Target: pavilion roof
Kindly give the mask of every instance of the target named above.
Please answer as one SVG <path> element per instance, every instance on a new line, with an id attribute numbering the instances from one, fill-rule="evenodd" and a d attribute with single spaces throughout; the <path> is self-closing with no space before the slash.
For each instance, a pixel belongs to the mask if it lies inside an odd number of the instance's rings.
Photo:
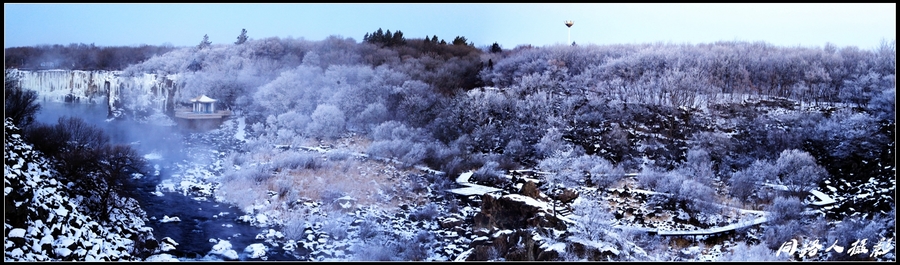
<path id="1" fill-rule="evenodd" d="M 216 102 L 217 100 L 210 98 L 204 95 L 199 96 L 190 100 L 193 104 L 193 102 L 208 103 Z"/>

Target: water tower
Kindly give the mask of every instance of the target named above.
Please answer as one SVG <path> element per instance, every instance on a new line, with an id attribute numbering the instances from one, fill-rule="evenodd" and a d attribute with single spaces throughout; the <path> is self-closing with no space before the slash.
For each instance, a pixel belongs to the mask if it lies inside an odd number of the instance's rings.
<path id="1" fill-rule="evenodd" d="M 571 36 L 571 27 L 574 23 L 574 22 L 570 20 L 566 20 L 568 21 L 565 21 L 565 25 L 567 26 L 568 30 L 568 35 L 567 44 L 571 42 L 570 38 Z"/>

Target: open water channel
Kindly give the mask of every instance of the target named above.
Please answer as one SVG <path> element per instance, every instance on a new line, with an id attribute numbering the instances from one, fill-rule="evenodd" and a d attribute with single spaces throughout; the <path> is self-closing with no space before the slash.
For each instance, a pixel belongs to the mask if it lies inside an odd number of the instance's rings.
<path id="1" fill-rule="evenodd" d="M 107 120 L 107 106 L 100 104 L 85 104 L 42 101 L 41 110 L 35 117 L 37 122 L 54 125 L 61 116 L 76 116 L 101 128 L 109 135 L 112 142 L 130 144 L 142 155 L 151 155 L 154 159 L 148 161 L 150 165 L 158 170 L 158 174 L 152 173 L 140 179 L 138 185 L 137 199 L 149 218 L 154 217 L 147 224 L 153 228 L 154 237 L 158 240 L 168 237 L 178 243 L 175 250 L 166 252 L 181 260 L 216 260 L 222 257 L 208 255 L 215 243 L 211 239 L 229 241 L 241 260 L 252 260 L 244 250 L 247 246 L 265 241 L 255 237 L 265 230 L 237 220 L 242 214 L 238 208 L 225 203 L 220 203 L 213 200 L 199 200 L 190 195 L 184 195 L 180 191 L 156 193 L 158 185 L 178 170 L 177 164 L 192 160 L 184 147 L 186 133 L 197 133 L 182 130 L 175 126 L 166 126 L 149 123 L 142 123 L 131 120 Z M 267 260 L 298 260 L 293 256 L 280 249 L 269 246 L 270 250 L 266 256 Z M 181 221 L 169 222 L 162 222 L 165 216 L 178 217 Z"/>

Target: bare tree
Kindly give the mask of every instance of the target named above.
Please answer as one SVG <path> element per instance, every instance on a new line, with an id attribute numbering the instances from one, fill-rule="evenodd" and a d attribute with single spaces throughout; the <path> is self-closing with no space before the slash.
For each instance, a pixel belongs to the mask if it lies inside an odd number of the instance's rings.
<path id="1" fill-rule="evenodd" d="M 4 118 L 11 118 L 13 123 L 19 128 L 22 129 L 33 122 L 35 114 L 40 110 L 40 106 L 37 102 L 37 95 L 35 91 L 23 89 L 19 83 L 20 79 L 13 70 L 6 70 L 4 77 L 4 97 L 5 101 L 4 108 Z"/>

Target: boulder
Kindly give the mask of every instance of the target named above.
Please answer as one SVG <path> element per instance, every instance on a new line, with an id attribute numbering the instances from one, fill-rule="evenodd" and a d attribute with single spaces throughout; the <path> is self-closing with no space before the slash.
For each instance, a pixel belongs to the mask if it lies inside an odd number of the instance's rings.
<path id="1" fill-rule="evenodd" d="M 455 217 L 450 217 L 439 220 L 440 226 L 443 228 L 452 228 L 457 227 L 463 224 L 463 220 Z"/>
<path id="2" fill-rule="evenodd" d="M 556 199 L 564 203 L 570 203 L 579 197 L 579 195 L 577 191 L 570 189 L 564 189 L 559 193 L 557 194 Z"/>

